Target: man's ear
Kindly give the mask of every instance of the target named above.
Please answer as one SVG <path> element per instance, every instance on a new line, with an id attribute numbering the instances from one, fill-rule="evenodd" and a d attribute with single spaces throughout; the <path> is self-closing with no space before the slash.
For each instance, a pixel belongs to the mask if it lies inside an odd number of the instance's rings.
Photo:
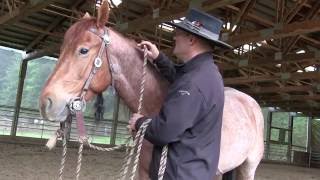
<path id="1" fill-rule="evenodd" d="M 190 45 L 194 45 L 199 39 L 195 36 L 190 34 L 189 36 L 188 34 L 189 38 L 189 43 Z"/>

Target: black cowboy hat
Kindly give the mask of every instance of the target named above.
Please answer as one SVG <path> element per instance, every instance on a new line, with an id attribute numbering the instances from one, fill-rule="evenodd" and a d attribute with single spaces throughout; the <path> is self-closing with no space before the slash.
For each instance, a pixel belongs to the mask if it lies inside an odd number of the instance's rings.
<path id="1" fill-rule="evenodd" d="M 231 49 L 234 48 L 230 45 L 224 42 L 219 40 L 219 36 L 221 28 L 222 28 L 223 22 L 219 19 L 206 13 L 200 11 L 196 9 L 190 9 L 190 10 L 187 14 L 184 20 L 178 23 L 167 22 L 167 24 L 169 24 L 173 26 L 181 29 L 193 34 L 201 37 L 211 42 L 215 45 L 223 48 L 227 48 Z"/>

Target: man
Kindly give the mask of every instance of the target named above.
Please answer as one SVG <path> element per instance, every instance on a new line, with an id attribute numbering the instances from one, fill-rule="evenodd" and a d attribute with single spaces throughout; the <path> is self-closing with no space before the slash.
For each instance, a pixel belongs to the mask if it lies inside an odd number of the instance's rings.
<path id="1" fill-rule="evenodd" d="M 175 46 L 173 52 L 184 64 L 181 66 L 174 66 L 164 54 L 160 53 L 156 46 L 149 42 L 145 41 L 141 42 L 139 46 L 146 46 L 148 50 L 148 58 L 153 62 L 168 81 L 171 82 L 167 96 L 159 114 L 153 117 L 145 117 L 139 114 L 134 114 L 130 120 L 130 128 L 135 131 L 139 128 L 145 119 L 149 118 L 153 119 L 147 128 L 145 138 L 153 144 L 154 148 L 150 168 L 149 175 L 152 180 L 156 180 L 161 156 L 161 151 L 163 146 L 168 145 L 168 157 L 164 180 L 212 180 L 217 170 L 219 158 L 222 118 L 224 99 L 224 87 L 222 78 L 212 58 L 212 46 L 217 46 L 225 48 L 231 48 L 231 46 L 219 40 L 218 39 L 222 22 L 216 18 L 194 9 L 191 9 L 184 20 L 177 24 L 169 23 L 176 27 L 174 38 L 175 42 Z"/>

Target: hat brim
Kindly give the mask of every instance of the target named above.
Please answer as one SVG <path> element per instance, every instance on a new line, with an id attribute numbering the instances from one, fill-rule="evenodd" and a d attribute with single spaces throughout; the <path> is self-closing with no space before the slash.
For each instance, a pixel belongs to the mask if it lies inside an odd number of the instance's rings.
<path id="1" fill-rule="evenodd" d="M 207 40 L 208 40 L 215 45 L 225 49 L 232 49 L 234 48 L 230 45 L 222 41 L 215 39 L 204 34 L 198 32 L 198 31 L 190 29 L 189 27 L 184 24 L 180 22 L 181 23 L 177 23 L 167 22 L 165 23 L 181 29 L 188 32 L 201 37 Z"/>

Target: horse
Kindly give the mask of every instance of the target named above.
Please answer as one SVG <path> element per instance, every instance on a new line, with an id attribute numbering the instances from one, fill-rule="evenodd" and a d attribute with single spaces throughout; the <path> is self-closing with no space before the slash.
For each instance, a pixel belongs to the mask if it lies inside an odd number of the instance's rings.
<path id="1" fill-rule="evenodd" d="M 104 26 L 108 22 L 109 14 L 108 3 L 103 3 L 99 9 L 96 19 L 87 14 L 74 24 L 66 31 L 57 64 L 55 68 L 42 89 L 39 101 L 39 106 L 41 114 L 45 119 L 52 121 L 64 121 L 68 115 L 69 111 L 67 107 L 70 100 L 80 95 L 83 90 L 84 86 L 87 86 L 86 93 L 83 98 L 87 101 L 91 100 L 96 95 L 106 90 L 108 86 L 113 85 L 119 95 L 132 112 L 136 111 L 138 106 L 139 92 L 141 77 L 141 72 L 143 65 L 143 53 L 134 40 L 126 37 L 112 28 Z M 237 176 L 237 180 L 254 180 L 255 172 L 263 156 L 264 148 L 264 143 L 263 132 L 264 121 L 260 106 L 252 97 L 235 89 L 226 87 L 225 90 L 225 100 L 223 116 L 220 155 L 217 176 L 236 168 Z M 148 63 L 146 67 L 145 86 L 143 107 L 141 113 L 147 116 L 151 116 L 158 113 L 166 95 L 169 84 L 151 63 Z M 149 180 L 148 173 L 149 164 L 151 160 L 152 144 L 144 139 L 140 160 L 139 168 L 138 172 L 139 176 L 138 180 Z M 98 55 L 101 61 L 101 65 L 91 78 L 90 84 L 86 83 L 91 75 L 95 65 L 95 60 Z"/>

